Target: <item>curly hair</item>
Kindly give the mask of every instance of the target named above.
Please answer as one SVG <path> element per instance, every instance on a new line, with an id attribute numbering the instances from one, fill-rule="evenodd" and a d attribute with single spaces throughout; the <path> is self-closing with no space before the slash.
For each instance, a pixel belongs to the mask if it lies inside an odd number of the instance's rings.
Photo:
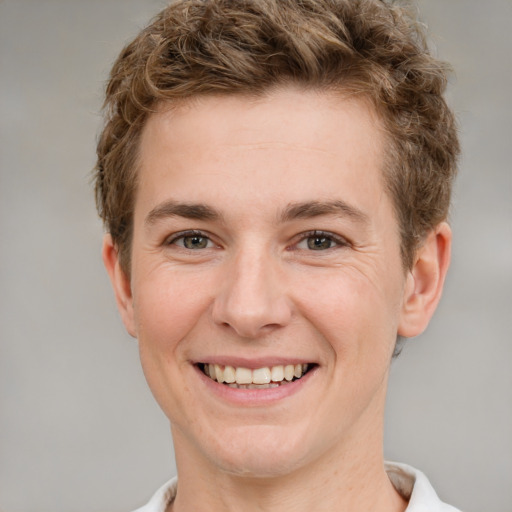
<path id="1" fill-rule="evenodd" d="M 122 268 L 129 274 L 134 203 L 137 186 L 137 157 L 140 137 L 148 118 L 162 102 L 177 102 L 201 95 L 238 94 L 260 95 L 278 85 L 295 84 L 309 88 L 360 95 L 371 102 L 382 121 L 388 139 L 384 165 L 385 183 L 393 203 L 401 232 L 403 267 L 411 268 L 416 249 L 428 232 L 447 217 L 459 150 L 455 118 L 443 98 L 449 68 L 430 54 L 422 26 L 416 22 L 409 9 L 395 2 L 379 0 L 178 0 L 167 7 L 123 49 L 113 66 L 106 90 L 105 111 L 106 121 L 98 142 L 95 187 L 97 208 L 118 249 Z"/>

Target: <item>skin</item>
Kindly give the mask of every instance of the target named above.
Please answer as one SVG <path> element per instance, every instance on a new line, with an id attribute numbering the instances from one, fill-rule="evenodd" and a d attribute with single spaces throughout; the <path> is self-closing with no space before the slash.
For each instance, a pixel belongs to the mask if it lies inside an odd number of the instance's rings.
<path id="1" fill-rule="evenodd" d="M 125 326 L 139 341 L 141 361 L 149 386 L 171 423 L 179 477 L 175 511 L 281 510 L 404 511 L 407 504 L 392 487 L 384 470 L 382 448 L 384 404 L 391 357 L 397 334 L 409 337 L 419 334 L 426 326 L 438 302 L 449 261 L 451 236 L 449 227 L 443 222 L 427 236 L 410 271 L 402 268 L 398 223 L 381 177 L 385 142 L 378 117 L 365 102 L 321 92 L 282 88 L 256 100 L 240 96 L 206 97 L 152 115 L 144 129 L 139 153 L 140 179 L 135 203 L 132 260 L 129 278 L 120 266 L 117 251 L 109 235 L 105 237 L 103 255 Z M 204 376 L 196 365 L 201 362 L 253 367 L 292 362 L 311 363 L 314 369 L 280 395 L 270 390 L 230 390 Z M 316 240 L 322 248 L 311 249 Z"/>

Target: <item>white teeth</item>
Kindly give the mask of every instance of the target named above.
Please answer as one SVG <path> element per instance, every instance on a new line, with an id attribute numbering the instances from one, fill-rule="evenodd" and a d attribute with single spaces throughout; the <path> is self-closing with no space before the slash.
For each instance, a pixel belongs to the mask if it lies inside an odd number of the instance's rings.
<path id="1" fill-rule="evenodd" d="M 253 370 L 252 375 L 252 382 L 255 384 L 266 384 L 270 383 L 271 379 L 271 372 L 269 368 L 265 367 L 266 368 L 262 368 Z"/>
<path id="2" fill-rule="evenodd" d="M 294 375 L 295 368 L 294 365 L 286 365 L 284 368 L 284 377 L 287 381 L 291 381 L 293 379 Z"/>
<path id="3" fill-rule="evenodd" d="M 280 366 L 273 366 L 271 370 L 271 380 L 274 382 L 279 382 L 283 380 L 284 378 L 284 369 L 282 365 L 278 365 Z"/>
<path id="4" fill-rule="evenodd" d="M 224 369 L 224 382 L 229 383 L 234 383 L 236 380 L 234 367 L 227 365 Z"/>
<path id="5" fill-rule="evenodd" d="M 244 367 L 235 367 L 228 365 L 224 367 L 216 364 L 204 364 L 204 372 L 206 375 L 220 383 L 225 383 L 231 387 L 256 389 L 262 389 L 270 387 L 276 387 L 291 381 L 295 378 L 300 378 L 305 374 L 308 369 L 308 364 L 300 364 L 278 365 L 270 367 L 265 367 L 252 370 Z"/>
<path id="6" fill-rule="evenodd" d="M 264 389 L 275 388 L 280 386 L 280 384 L 271 382 L 271 383 L 261 385 L 251 384 L 242 384 L 232 383 L 226 385 L 232 388 L 247 389 Z"/>
<path id="7" fill-rule="evenodd" d="M 215 368 L 216 380 L 220 383 L 224 382 L 224 372 L 222 368 L 220 366 L 216 365 L 215 364 Z"/>
<path id="8" fill-rule="evenodd" d="M 253 382 L 252 379 L 252 371 L 249 369 L 241 367 L 237 367 L 235 372 L 236 380 L 237 384 L 250 384 Z"/>

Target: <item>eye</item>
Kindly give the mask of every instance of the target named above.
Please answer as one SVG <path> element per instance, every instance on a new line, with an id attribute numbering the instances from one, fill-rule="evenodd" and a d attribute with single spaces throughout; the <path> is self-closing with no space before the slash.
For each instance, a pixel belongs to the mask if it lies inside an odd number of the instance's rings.
<path id="1" fill-rule="evenodd" d="M 198 250 L 210 248 L 214 247 L 214 245 L 210 238 L 201 232 L 190 232 L 186 233 L 183 233 L 176 236 L 168 241 L 168 245 L 176 245 L 183 248 L 190 250 Z"/>
<path id="2" fill-rule="evenodd" d="M 297 249 L 315 251 L 324 251 L 336 247 L 343 246 L 347 246 L 349 242 L 338 236 L 333 234 L 320 231 L 313 231 L 315 232 L 305 233 L 302 238 L 296 246 Z"/>

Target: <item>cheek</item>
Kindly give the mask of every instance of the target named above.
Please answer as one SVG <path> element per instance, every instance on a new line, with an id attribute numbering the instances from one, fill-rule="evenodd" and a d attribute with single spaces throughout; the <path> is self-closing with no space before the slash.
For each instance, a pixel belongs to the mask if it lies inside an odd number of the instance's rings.
<path id="1" fill-rule="evenodd" d="M 181 403 L 193 401 L 193 393 L 189 392 L 185 376 L 190 369 L 187 354 L 188 340 L 191 332 L 198 329 L 206 317 L 204 313 L 208 309 L 209 300 L 203 280 L 191 278 L 181 273 L 161 272 L 143 276 L 134 286 L 134 309 L 141 364 L 148 384 L 155 398 L 170 420 L 175 421 L 182 410 Z"/>
<path id="2" fill-rule="evenodd" d="M 399 307 L 399 292 L 392 280 L 386 281 L 380 280 L 376 282 L 368 276 L 352 269 L 341 269 L 335 273 L 317 276 L 312 285 L 303 283 L 301 295 L 297 299 L 302 313 L 323 336 L 336 352 L 338 358 L 356 358 L 369 355 L 374 358 L 382 358 L 387 360 L 391 345 L 394 346 L 397 331 Z"/>
<path id="3" fill-rule="evenodd" d="M 210 299 L 205 281 L 197 276 L 191 276 L 177 272 L 159 272 L 150 277 L 141 278 L 134 288 L 134 312 L 139 344 L 150 345 L 153 349 L 164 350 L 174 350 L 193 328 L 197 325 L 202 315 L 209 305 Z"/>

